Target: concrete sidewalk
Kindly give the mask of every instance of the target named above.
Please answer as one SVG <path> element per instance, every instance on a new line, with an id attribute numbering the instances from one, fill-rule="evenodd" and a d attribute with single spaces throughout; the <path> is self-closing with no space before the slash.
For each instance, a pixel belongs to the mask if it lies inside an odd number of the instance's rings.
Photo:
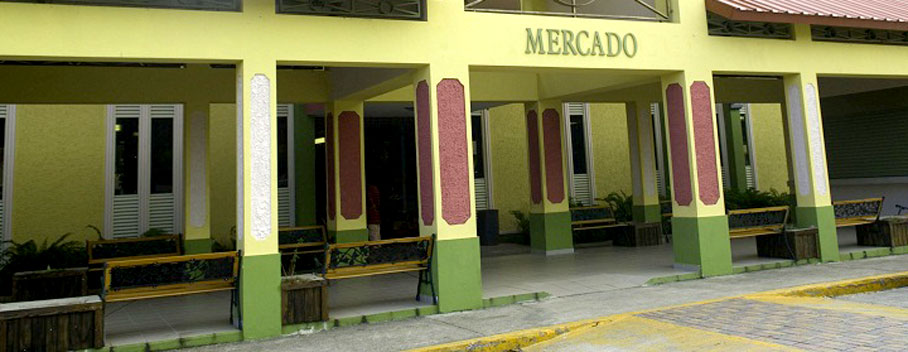
<path id="1" fill-rule="evenodd" d="M 377 324 L 366 324 L 303 335 L 290 336 L 269 340 L 202 347 L 192 351 L 394 351 L 427 346 L 520 330 L 553 325 L 617 314 L 783 288 L 883 274 L 908 271 L 908 256 L 902 255 L 837 263 L 801 266 L 654 286 L 646 286 L 550 298 L 542 301 L 467 312 L 437 315 Z"/>

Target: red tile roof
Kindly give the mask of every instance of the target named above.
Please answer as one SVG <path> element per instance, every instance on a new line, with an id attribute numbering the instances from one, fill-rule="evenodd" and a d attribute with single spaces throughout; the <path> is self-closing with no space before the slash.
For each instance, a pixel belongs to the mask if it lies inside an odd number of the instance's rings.
<path id="1" fill-rule="evenodd" d="M 865 28 L 900 30 L 908 30 L 908 0 L 706 0 L 707 9 L 732 20 L 770 22 L 798 23 Z"/>

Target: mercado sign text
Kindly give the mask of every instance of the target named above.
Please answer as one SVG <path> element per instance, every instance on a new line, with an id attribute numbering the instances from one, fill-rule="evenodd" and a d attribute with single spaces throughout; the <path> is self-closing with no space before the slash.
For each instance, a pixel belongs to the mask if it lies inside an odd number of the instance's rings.
<path id="1" fill-rule="evenodd" d="M 526 28 L 526 54 L 588 56 L 599 56 L 616 57 L 622 55 L 631 58 L 637 54 L 638 46 L 637 40 L 633 32 L 622 35 L 611 32 L 602 32 L 581 30 L 576 32 L 570 30 L 548 29 L 536 29 Z"/>

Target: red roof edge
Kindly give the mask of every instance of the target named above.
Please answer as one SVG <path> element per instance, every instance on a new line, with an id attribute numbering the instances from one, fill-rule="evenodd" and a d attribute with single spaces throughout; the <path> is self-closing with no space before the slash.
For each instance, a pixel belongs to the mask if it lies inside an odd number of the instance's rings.
<path id="1" fill-rule="evenodd" d="M 710 11 L 732 20 L 741 21 L 803 24 L 874 29 L 904 31 L 908 31 L 908 23 L 902 22 L 896 22 L 867 19 L 834 17 L 807 15 L 801 15 L 781 13 L 746 11 L 741 10 L 717 0 L 706 0 L 706 8 Z"/>

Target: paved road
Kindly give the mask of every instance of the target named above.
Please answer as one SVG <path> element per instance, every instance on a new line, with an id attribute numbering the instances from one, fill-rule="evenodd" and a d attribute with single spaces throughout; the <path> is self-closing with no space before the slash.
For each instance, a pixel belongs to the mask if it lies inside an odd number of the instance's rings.
<path id="1" fill-rule="evenodd" d="M 908 287 L 904 288 L 878 292 L 852 295 L 839 297 L 837 299 L 855 302 L 859 302 L 879 305 L 883 305 L 908 309 Z"/>
<path id="2" fill-rule="evenodd" d="M 553 297 L 543 301 L 468 312 L 438 315 L 370 325 L 361 325 L 269 340 L 202 347 L 193 351 L 393 351 L 433 345 L 514 331 L 618 314 L 634 312 L 789 287 L 899 272 L 908 270 L 908 255 L 829 264 L 804 266 L 682 282 L 657 286 L 648 286 L 563 297 Z M 749 350 L 785 350 L 793 347 L 776 343 L 788 336 L 781 332 L 777 340 L 760 341 L 743 339 L 707 338 L 747 332 L 724 331 L 729 321 L 739 321 L 742 313 L 736 310 L 742 307 L 754 307 L 764 313 L 770 312 L 776 324 L 759 331 L 765 333 L 784 329 L 784 323 L 796 320 L 798 314 L 814 318 L 830 316 L 829 326 L 836 328 L 847 326 L 849 319 L 864 318 L 855 311 L 847 311 L 847 315 L 831 315 L 824 311 L 799 310 L 787 316 L 786 309 L 761 303 L 739 302 L 747 304 L 739 306 L 716 305 L 699 308 L 704 311 L 666 311 L 663 316 L 633 316 L 625 321 L 632 327 L 624 330 L 629 333 L 643 329 L 657 330 L 672 326 L 675 335 L 667 337 L 690 342 L 684 346 L 699 345 L 704 349 Z M 686 325 L 672 324 L 670 318 L 689 313 L 709 317 L 715 315 L 715 319 L 692 320 Z M 653 341 L 636 341 L 634 351 Z M 903 326 L 897 327 L 902 336 L 908 336 Z M 757 313 L 748 319 L 765 319 Z M 804 334 L 821 333 L 805 329 Z"/>

